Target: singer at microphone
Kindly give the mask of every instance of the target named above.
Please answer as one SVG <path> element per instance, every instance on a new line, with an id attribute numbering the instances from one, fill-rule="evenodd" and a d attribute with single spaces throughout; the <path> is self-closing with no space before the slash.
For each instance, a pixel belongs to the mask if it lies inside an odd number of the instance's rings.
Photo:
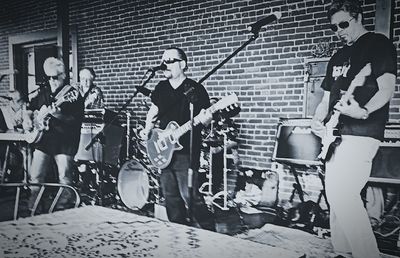
<path id="1" fill-rule="evenodd" d="M 149 71 L 156 72 L 160 70 L 166 70 L 167 68 L 167 66 L 163 63 L 158 66 L 153 67 L 149 69 Z"/>
<path id="2" fill-rule="evenodd" d="M 247 30 L 255 34 L 258 34 L 261 28 L 266 25 L 271 23 L 281 18 L 282 15 L 281 12 L 273 12 L 272 14 L 248 26 Z"/>

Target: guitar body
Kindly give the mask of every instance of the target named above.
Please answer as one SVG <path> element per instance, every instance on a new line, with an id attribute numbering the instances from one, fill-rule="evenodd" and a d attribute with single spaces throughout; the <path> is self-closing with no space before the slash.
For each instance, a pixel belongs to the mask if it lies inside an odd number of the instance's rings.
<path id="1" fill-rule="evenodd" d="M 33 124 L 33 129 L 31 132 L 27 133 L 26 134 L 27 139 L 26 137 L 28 143 L 37 143 L 42 139 L 44 131 L 47 131 L 49 128 L 50 117 L 49 114 L 50 112 L 48 107 L 46 106 L 42 106 L 39 111 L 35 111 L 34 115 Z"/>
<path id="2" fill-rule="evenodd" d="M 51 117 L 52 111 L 51 107 L 46 107 L 48 106 L 43 105 L 39 110 L 34 112 L 33 127 L 33 131 L 26 133 L 26 141 L 30 144 L 34 143 L 38 143 L 42 138 L 45 131 L 49 130 L 49 124 Z M 71 91 L 67 93 L 62 97 L 52 104 L 56 108 L 62 104 L 66 102 L 73 102 L 77 100 L 79 92 L 75 91 Z"/>
<path id="3" fill-rule="evenodd" d="M 339 131 L 337 127 L 339 120 L 340 113 L 338 111 L 334 111 L 332 115 L 328 121 L 325 125 L 325 133 L 324 137 L 321 139 L 321 151 L 319 155 L 318 154 L 318 159 L 325 161 L 329 159 L 333 151 L 334 143 L 338 142 L 342 139 L 341 138 Z"/>
<path id="4" fill-rule="evenodd" d="M 165 130 L 157 129 L 153 129 L 150 136 L 149 140 L 147 142 L 147 151 L 148 157 L 153 165 L 160 169 L 162 169 L 168 166 L 172 158 L 173 154 L 175 150 L 180 150 L 184 147 L 179 143 L 179 139 L 175 140 L 169 137 L 171 131 L 173 131 L 180 126 L 174 121 L 170 121 Z"/>

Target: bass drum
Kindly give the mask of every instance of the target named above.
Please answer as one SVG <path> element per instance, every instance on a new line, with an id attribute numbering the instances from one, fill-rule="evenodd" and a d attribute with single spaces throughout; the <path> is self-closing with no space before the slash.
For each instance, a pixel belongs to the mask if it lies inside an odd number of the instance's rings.
<path id="1" fill-rule="evenodd" d="M 119 194 L 123 203 L 129 208 L 134 209 L 141 209 L 144 205 L 148 203 L 149 195 L 149 178 L 148 174 L 145 168 L 138 161 L 133 159 L 128 161 L 124 163 L 119 172 L 117 185 Z"/>

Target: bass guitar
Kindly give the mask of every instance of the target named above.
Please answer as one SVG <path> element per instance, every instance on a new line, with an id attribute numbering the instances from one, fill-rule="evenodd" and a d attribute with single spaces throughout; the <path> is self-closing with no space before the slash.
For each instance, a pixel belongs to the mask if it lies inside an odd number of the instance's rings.
<path id="1" fill-rule="evenodd" d="M 331 151 L 335 142 L 340 141 L 341 137 L 338 131 L 337 125 L 338 125 L 340 115 L 340 111 L 333 109 L 330 116 L 329 120 L 325 124 L 325 131 L 323 136 L 321 139 L 321 151 L 318 156 L 318 160 L 319 159 L 323 161 L 327 160 L 327 156 L 331 153 Z M 356 87 L 362 86 L 365 82 L 366 78 L 371 74 L 371 63 L 367 63 L 359 72 L 352 81 L 348 89 L 342 96 L 339 102 L 344 103 L 348 102 L 354 91 Z"/>
<path id="2" fill-rule="evenodd" d="M 179 138 L 187 132 L 192 129 L 190 120 L 181 126 L 180 127 L 176 121 L 170 121 L 164 130 L 158 129 L 153 129 L 151 132 L 150 137 L 146 144 L 148 156 L 149 159 L 154 166 L 160 169 L 162 169 L 168 166 L 172 158 L 173 154 L 175 150 L 180 150 L 184 147 L 179 143 Z M 234 94 L 232 94 L 223 98 L 213 105 L 207 109 L 210 113 L 214 113 L 219 110 L 224 109 L 237 102 L 239 98 Z M 194 119 L 193 123 L 194 127 L 200 123 L 199 116 L 198 114 Z"/>
<path id="3" fill-rule="evenodd" d="M 34 143 L 38 143 L 41 139 L 45 131 L 49 130 L 49 122 L 54 109 L 60 106 L 64 103 L 69 102 L 71 103 L 77 100 L 79 92 L 74 90 L 67 93 L 58 99 L 51 106 L 47 106 L 43 105 L 39 110 L 34 112 L 33 127 L 33 131 L 26 133 L 26 141 L 31 144 Z"/>

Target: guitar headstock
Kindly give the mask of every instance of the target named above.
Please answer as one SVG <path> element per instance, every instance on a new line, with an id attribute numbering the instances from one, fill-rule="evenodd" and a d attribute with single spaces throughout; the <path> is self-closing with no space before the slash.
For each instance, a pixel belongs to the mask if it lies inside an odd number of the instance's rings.
<path id="1" fill-rule="evenodd" d="M 233 94 L 226 96 L 221 99 L 216 103 L 213 106 L 214 109 L 217 110 L 221 110 L 228 107 L 229 106 L 234 104 L 238 102 L 238 98 L 236 94 L 235 93 L 231 93 Z"/>
<path id="2" fill-rule="evenodd" d="M 240 105 L 239 107 L 238 103 L 234 103 L 223 109 L 219 111 L 220 115 L 224 118 L 228 118 L 233 117 L 239 114 L 241 110 Z"/>

